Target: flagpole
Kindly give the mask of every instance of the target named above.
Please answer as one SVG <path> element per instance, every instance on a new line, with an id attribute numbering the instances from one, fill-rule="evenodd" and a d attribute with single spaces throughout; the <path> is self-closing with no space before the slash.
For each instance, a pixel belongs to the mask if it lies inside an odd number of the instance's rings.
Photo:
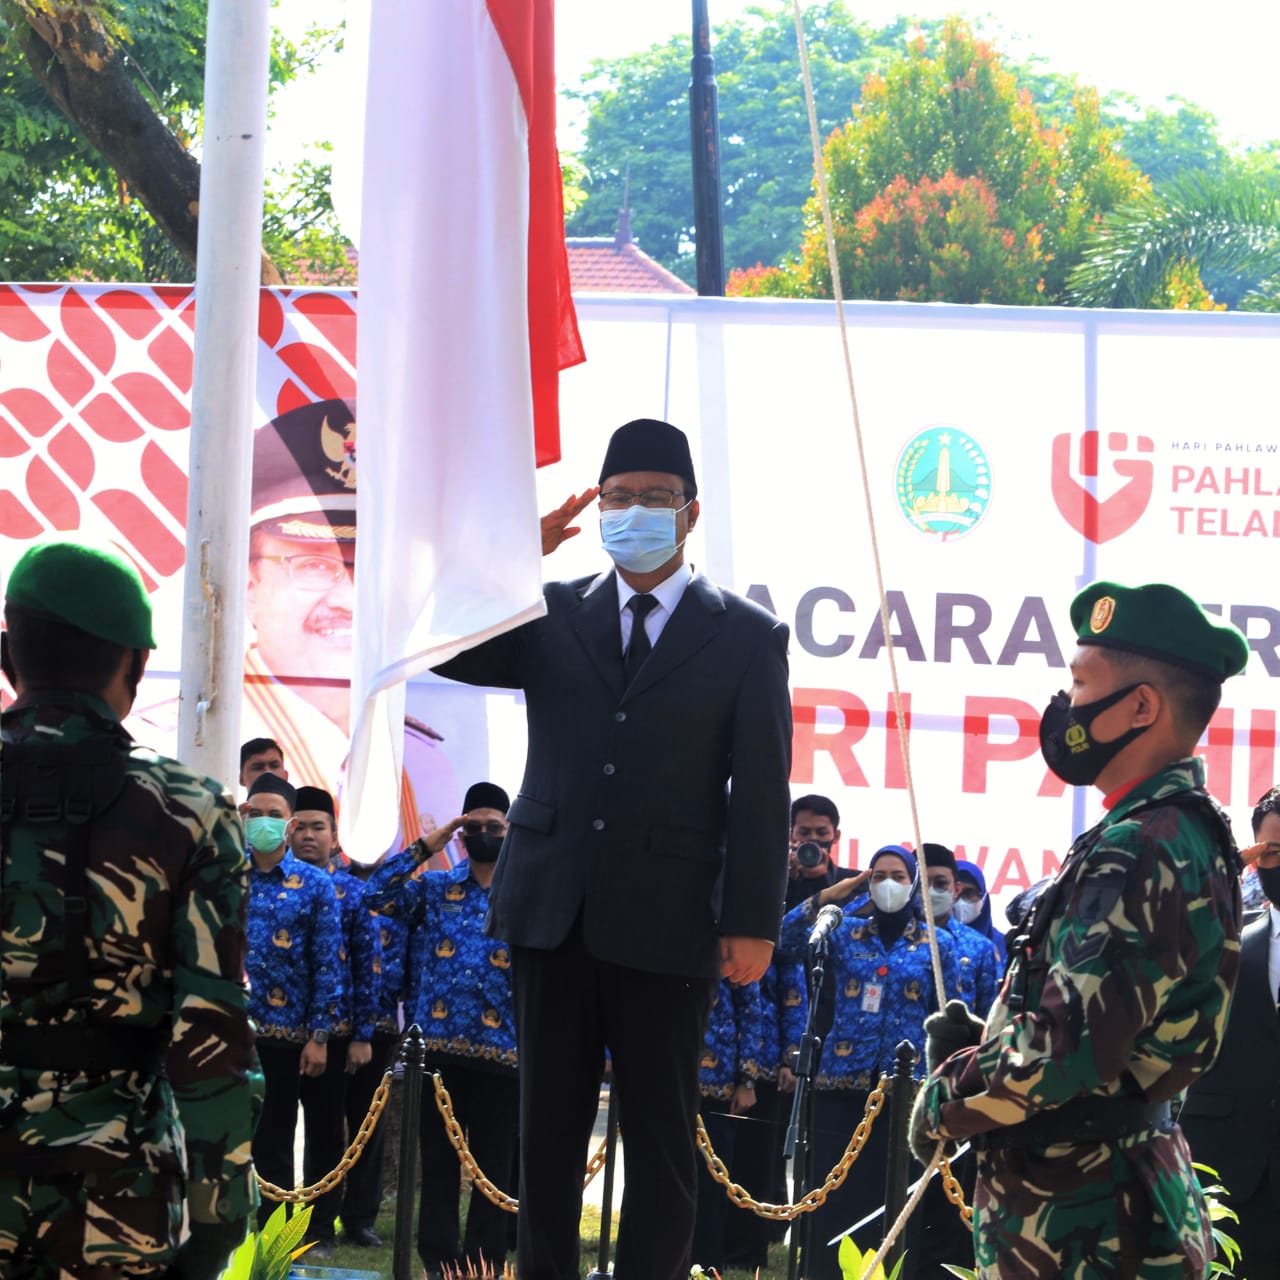
<path id="1" fill-rule="evenodd" d="M 198 220 L 195 341 L 178 738 L 180 759 L 229 785 L 237 779 L 243 670 L 253 423 L 255 395 L 269 42 L 269 6 L 259 0 L 209 0 L 206 45 L 205 110 Z"/>
<path id="2" fill-rule="evenodd" d="M 718 95 L 706 0 L 692 0 L 693 53 L 689 93 L 691 120 L 696 272 L 697 293 L 704 296 L 724 296 L 725 283 L 720 170 L 720 138 L 718 112 Z"/>

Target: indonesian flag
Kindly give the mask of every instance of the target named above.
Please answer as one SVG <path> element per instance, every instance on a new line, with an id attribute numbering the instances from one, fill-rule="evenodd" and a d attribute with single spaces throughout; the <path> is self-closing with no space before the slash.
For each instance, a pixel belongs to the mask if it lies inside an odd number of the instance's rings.
<path id="1" fill-rule="evenodd" d="M 555 134 L 553 0 L 371 0 L 369 18 L 360 235 L 356 585 L 351 752 L 341 817 L 343 847 L 362 862 L 386 852 L 396 833 L 404 736 L 404 681 L 472 645 L 543 614 L 541 555 L 534 466 L 559 459 L 557 372 L 583 358 L 571 301 Z"/>

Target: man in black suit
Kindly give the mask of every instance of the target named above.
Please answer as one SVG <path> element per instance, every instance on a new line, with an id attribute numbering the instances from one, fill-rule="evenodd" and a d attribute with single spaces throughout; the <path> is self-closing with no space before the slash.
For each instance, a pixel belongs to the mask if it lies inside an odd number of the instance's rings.
<path id="1" fill-rule="evenodd" d="M 1277 786 L 1260 799 L 1252 817 L 1255 846 L 1242 852 L 1246 862 L 1253 861 L 1269 906 L 1242 932 L 1239 973 L 1222 1046 L 1214 1067 L 1190 1086 L 1179 1120 L 1195 1161 L 1212 1169 L 1229 1194 L 1226 1204 L 1239 1215 L 1239 1222 L 1221 1224 L 1243 1249 L 1234 1273 L 1252 1278 L 1280 1276 L 1280 980 L 1280 834 L 1280 790 Z"/>
<path id="2" fill-rule="evenodd" d="M 641 418 L 613 433 L 596 488 L 543 520 L 544 553 L 575 532 L 570 523 L 599 493 L 602 539 L 617 571 L 545 587 L 547 616 L 479 646 L 438 669 L 442 675 L 480 685 L 524 689 L 529 725 L 528 761 L 492 886 L 488 931 L 511 944 L 521 1091 L 521 1160 L 518 1270 L 523 1280 L 577 1280 L 583 1174 L 606 1046 L 611 1055 L 625 1149 L 625 1185 L 615 1266 L 618 1280 L 683 1280 L 688 1276 L 694 1215 L 699 1053 L 716 979 L 750 983 L 765 973 L 780 923 L 786 879 L 791 725 L 785 626 L 759 607 L 710 583 L 684 564 L 683 543 L 700 515 L 691 456 L 683 433 L 663 422 Z"/>

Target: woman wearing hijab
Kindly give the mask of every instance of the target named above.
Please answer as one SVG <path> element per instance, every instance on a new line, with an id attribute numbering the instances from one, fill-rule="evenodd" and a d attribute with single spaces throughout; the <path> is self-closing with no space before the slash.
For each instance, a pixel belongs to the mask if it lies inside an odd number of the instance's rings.
<path id="1" fill-rule="evenodd" d="M 990 899 L 982 870 L 974 863 L 958 859 L 956 865 L 956 877 L 960 890 L 951 911 L 957 920 L 989 938 L 995 946 L 999 957 L 999 973 L 1003 975 L 1007 962 L 1007 954 L 1004 934 L 993 926 Z"/>
<path id="2" fill-rule="evenodd" d="M 905 1038 L 918 1049 L 917 1076 L 925 1075 L 923 1021 L 936 1006 L 930 946 L 919 895 L 916 859 L 901 845 L 888 845 L 875 852 L 865 873 L 833 884 L 786 915 L 780 939 L 780 950 L 803 955 L 819 909 L 832 902 L 844 907 L 844 921 L 830 936 L 824 987 L 816 1017 L 823 1044 L 814 1084 L 813 1169 L 819 1182 L 838 1161 L 863 1114 L 870 1091 L 892 1069 L 895 1047 Z M 882 1114 L 845 1182 L 812 1216 L 804 1274 L 811 1280 L 841 1280 L 836 1251 L 825 1243 L 883 1203 L 889 1128 L 887 1114 Z M 945 987 L 954 990 L 957 979 L 950 937 L 939 930 L 938 939 Z M 853 1234 L 860 1248 L 876 1245 L 883 1234 L 884 1223 L 875 1221 Z"/>

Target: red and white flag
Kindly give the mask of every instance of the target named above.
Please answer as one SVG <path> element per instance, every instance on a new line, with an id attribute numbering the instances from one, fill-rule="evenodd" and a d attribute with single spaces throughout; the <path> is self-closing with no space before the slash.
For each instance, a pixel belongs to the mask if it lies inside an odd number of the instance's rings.
<path id="1" fill-rule="evenodd" d="M 344 849 L 364 862 L 378 857 L 394 839 L 399 811 L 406 679 L 479 642 L 543 613 L 535 465 L 559 459 L 557 372 L 583 358 L 570 296 L 555 129 L 553 0 L 371 0 L 361 209 L 358 343 L 357 536 L 352 745 L 341 817 Z"/>

